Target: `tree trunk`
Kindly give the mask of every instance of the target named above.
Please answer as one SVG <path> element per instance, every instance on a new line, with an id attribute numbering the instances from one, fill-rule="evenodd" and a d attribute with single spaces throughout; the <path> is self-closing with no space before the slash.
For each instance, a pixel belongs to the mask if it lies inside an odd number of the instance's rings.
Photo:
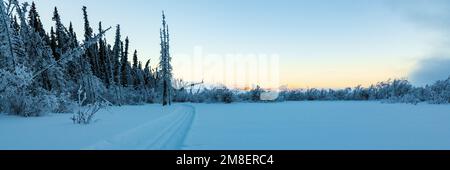
<path id="1" fill-rule="evenodd" d="M 167 101 L 168 96 L 167 91 L 167 83 L 164 79 L 163 84 L 163 106 L 169 105 L 168 104 L 168 99 Z"/>

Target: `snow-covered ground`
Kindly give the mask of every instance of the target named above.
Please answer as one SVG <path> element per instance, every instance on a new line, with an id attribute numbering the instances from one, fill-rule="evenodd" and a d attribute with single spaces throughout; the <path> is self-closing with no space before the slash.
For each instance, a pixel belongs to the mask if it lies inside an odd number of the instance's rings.
<path id="1" fill-rule="evenodd" d="M 0 115 L 0 149 L 26 149 L 75 150 L 83 149 L 90 150 L 96 149 L 111 150 L 123 149 L 132 150 L 161 149 L 179 149 L 182 144 L 194 116 L 192 107 L 183 105 L 178 105 L 167 108 L 163 108 L 159 105 L 147 105 L 141 106 L 112 107 L 101 111 L 94 117 L 97 121 L 89 125 L 74 125 L 70 119 L 71 114 L 52 114 L 44 117 L 32 118 L 25 118 L 10 116 Z"/>
<path id="2" fill-rule="evenodd" d="M 70 119 L 71 114 L 51 114 L 45 117 L 33 118 L 23 118 L 11 116 L 0 115 L 0 149 L 136 149 L 140 150 L 149 149 L 216 149 L 220 150 L 239 149 L 336 149 L 450 149 L 450 105 L 435 105 L 421 104 L 417 106 L 405 104 L 384 104 L 377 102 L 287 102 L 283 103 L 247 103 L 225 104 L 180 104 L 167 108 L 163 108 L 159 105 L 112 107 L 106 110 L 102 110 L 97 116 L 98 121 L 90 125 L 73 125 Z"/>
<path id="3" fill-rule="evenodd" d="M 405 104 L 384 104 L 377 102 L 286 102 L 287 103 L 251 104 L 232 104 L 228 105 L 216 104 L 198 104 L 194 105 L 197 111 L 194 123 L 183 148 L 184 149 L 282 149 L 302 149 L 346 149 L 450 149 L 450 105 L 433 105 L 421 104 L 417 106 Z"/>

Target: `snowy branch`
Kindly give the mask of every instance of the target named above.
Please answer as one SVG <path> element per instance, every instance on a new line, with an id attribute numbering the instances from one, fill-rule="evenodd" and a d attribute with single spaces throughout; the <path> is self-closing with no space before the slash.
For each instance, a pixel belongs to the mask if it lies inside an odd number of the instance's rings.
<path id="1" fill-rule="evenodd" d="M 92 38 L 79 47 L 78 47 L 67 52 L 62 55 L 61 58 L 54 63 L 41 70 L 37 72 L 33 75 L 32 79 L 34 79 L 41 74 L 47 70 L 53 67 L 59 63 L 60 62 L 66 59 L 71 59 L 79 57 L 85 52 L 87 48 L 95 44 L 105 33 L 111 29 L 111 27 L 109 27 L 109 28 L 101 32 L 97 35 Z M 70 41 L 73 41 L 72 37 Z"/>

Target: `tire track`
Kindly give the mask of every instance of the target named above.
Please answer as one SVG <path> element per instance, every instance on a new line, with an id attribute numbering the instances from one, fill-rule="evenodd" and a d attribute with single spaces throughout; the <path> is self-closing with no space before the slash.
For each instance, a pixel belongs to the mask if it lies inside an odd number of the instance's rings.
<path id="1" fill-rule="evenodd" d="M 109 139 L 97 143 L 87 148 L 89 150 L 175 150 L 181 148 L 195 116 L 195 108 L 187 105 L 177 105 L 170 113 L 157 119 L 150 121 L 137 127 L 116 135 Z"/>

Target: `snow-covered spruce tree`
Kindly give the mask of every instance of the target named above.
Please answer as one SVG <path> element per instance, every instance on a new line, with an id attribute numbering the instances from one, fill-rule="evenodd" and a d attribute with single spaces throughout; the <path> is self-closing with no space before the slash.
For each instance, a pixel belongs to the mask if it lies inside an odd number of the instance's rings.
<path id="1" fill-rule="evenodd" d="M 100 69 L 99 77 L 103 82 L 108 89 L 113 81 L 112 73 L 113 75 L 113 73 L 111 69 L 111 62 L 110 57 L 108 52 L 108 48 L 106 42 L 107 41 L 103 39 L 103 36 L 101 36 L 99 40 L 99 49 L 98 53 L 99 59 L 99 71 Z M 102 29 L 102 24 L 103 23 L 99 22 L 99 31 L 103 30 Z"/>
<path id="2" fill-rule="evenodd" d="M 129 90 L 134 91 L 134 93 L 140 97 L 138 103 L 143 103 L 148 101 L 149 95 L 149 91 L 144 85 L 142 82 L 143 82 L 143 75 L 142 64 L 137 59 L 137 52 L 136 49 L 133 55 L 133 63 L 132 65 L 128 64 L 129 68 L 129 73 L 130 71 L 129 78 Z"/>
<path id="3" fill-rule="evenodd" d="M 97 44 L 93 44 L 92 46 L 88 47 L 87 51 L 86 49 L 85 57 L 87 61 L 89 61 L 91 68 L 92 74 L 98 77 L 102 77 L 100 75 L 99 65 L 98 48 Z M 93 36 L 93 30 L 90 26 L 89 19 L 88 21 L 87 7 L 85 6 L 82 7 L 84 21 L 85 41 L 86 41 L 92 38 Z"/>
<path id="4" fill-rule="evenodd" d="M 121 84 L 124 87 L 128 87 L 129 83 L 130 73 L 129 69 L 128 56 L 129 43 L 129 39 L 127 36 L 125 40 L 124 50 L 121 57 L 120 64 Z"/>
<path id="5" fill-rule="evenodd" d="M 169 40 L 169 31 L 168 26 L 166 23 L 164 11 L 162 13 L 162 28 L 160 29 L 161 51 L 160 61 L 159 65 L 159 69 L 161 76 L 161 80 L 160 85 L 161 83 L 162 97 L 162 106 L 171 105 L 172 96 L 171 95 L 172 88 L 171 86 L 172 74 L 171 57 L 169 51 L 170 51 Z"/>
<path id="6" fill-rule="evenodd" d="M 121 85 L 120 79 L 121 80 L 120 76 L 121 64 L 120 66 L 121 52 L 121 38 L 120 29 L 120 25 L 117 25 L 116 31 L 115 42 L 113 48 L 113 53 L 112 60 L 114 67 L 114 81 L 117 86 Z"/>
<path id="7" fill-rule="evenodd" d="M 11 26 L 11 7 L 12 9 L 14 5 L 10 0 L 8 4 L 2 0 L 0 2 L 0 69 L 5 69 L 9 71 L 14 71 L 15 61 L 17 59 L 17 55 L 14 51 L 16 43 L 15 45 L 14 41 L 18 38 L 18 36 L 14 36 L 12 27 Z"/>
<path id="8" fill-rule="evenodd" d="M 99 79 L 97 74 L 98 72 L 98 51 L 97 42 L 94 42 L 85 47 L 85 52 L 82 57 L 79 58 L 80 72 L 79 70 L 80 76 L 76 78 L 78 78 L 78 84 L 82 85 L 85 89 L 83 90 L 87 92 L 87 103 L 95 103 L 98 99 L 100 91 L 104 91 L 103 85 Z M 83 5 L 82 12 L 83 10 L 84 28 L 85 33 L 84 37 L 86 42 L 93 39 L 93 31 L 89 24 L 87 13 L 87 8 Z"/>
<path id="9" fill-rule="evenodd" d="M 133 56 L 132 76 L 133 81 L 133 85 L 135 89 L 139 89 L 143 88 L 144 76 L 142 66 L 142 64 L 139 60 L 138 62 L 138 57 L 137 50 L 135 50 Z"/>
<path id="10" fill-rule="evenodd" d="M 50 34 L 50 42 L 49 44 L 52 51 L 52 55 L 55 56 L 60 54 L 57 54 L 57 44 L 56 33 L 54 31 L 54 27 L 51 27 Z"/>
<path id="11" fill-rule="evenodd" d="M 97 77 L 102 80 L 106 87 L 108 87 L 107 82 L 106 80 L 105 82 L 106 74 L 105 63 L 106 51 L 106 47 L 104 42 L 103 41 L 103 37 L 100 37 L 99 41 L 98 42 L 98 50 L 96 55 L 98 56 L 98 73 Z M 102 29 L 101 22 L 99 22 L 98 29 L 100 30 Z"/>
<path id="12" fill-rule="evenodd" d="M 153 98 L 154 94 L 154 90 L 144 85 L 144 71 L 142 67 L 142 62 L 139 61 L 138 64 L 134 77 L 134 89 L 135 89 L 142 94 L 143 94 L 143 101 L 141 102 L 145 102 L 152 103 Z"/>
<path id="13" fill-rule="evenodd" d="M 143 73 L 144 83 L 143 81 L 144 85 L 145 86 L 150 88 L 151 86 L 152 88 L 152 76 L 151 71 L 152 69 L 150 65 L 151 60 L 147 60 Z"/>
<path id="14" fill-rule="evenodd" d="M 135 77 L 135 88 L 145 88 L 144 85 L 144 74 L 142 66 L 142 62 L 140 61 L 139 60 L 138 67 L 136 70 Z"/>
<path id="15" fill-rule="evenodd" d="M 57 8 L 55 6 L 52 20 L 55 22 L 55 26 L 52 29 L 50 33 L 49 43 L 41 42 L 40 46 L 41 49 L 45 49 L 45 57 L 39 57 L 47 61 L 43 62 L 37 62 L 37 64 L 44 63 L 35 71 L 42 70 L 50 65 L 52 66 L 40 74 L 39 77 L 45 76 L 49 76 L 51 80 L 54 79 L 53 70 L 57 70 L 55 73 L 57 79 L 62 81 L 64 83 L 59 83 L 56 88 L 59 92 L 55 92 L 67 97 L 67 94 L 72 92 L 76 90 L 75 84 L 78 84 L 82 73 L 81 74 L 80 60 L 74 58 L 77 57 L 72 57 L 69 59 L 63 57 L 63 55 L 68 54 L 73 50 L 78 47 L 78 43 L 76 40 L 75 34 L 70 34 L 66 28 L 61 21 L 61 17 L 59 13 Z M 35 30 L 33 31 L 38 34 L 33 36 L 37 39 L 36 40 L 40 38 L 36 36 L 41 34 L 39 30 Z"/>
<path id="16" fill-rule="evenodd" d="M 139 84 L 140 83 L 138 78 L 136 78 L 136 77 L 138 73 L 138 65 L 139 63 L 137 54 L 137 50 L 135 50 L 133 54 L 132 72 L 133 82 L 133 86 L 136 88 Z"/>
<path id="17" fill-rule="evenodd" d="M 69 42 L 69 47 L 72 48 L 77 48 L 79 45 L 77 38 L 77 36 L 75 32 L 74 31 L 73 27 L 72 22 L 70 22 L 69 27 L 68 33 L 69 37 L 69 40 L 70 38 L 71 42 Z"/>
<path id="18" fill-rule="evenodd" d="M 41 21 L 40 16 L 37 10 L 36 6 L 34 2 L 32 2 L 32 4 L 28 14 L 28 20 L 29 26 L 35 30 L 35 32 L 38 32 L 40 36 L 44 38 L 44 41 L 48 44 L 50 44 L 50 37 L 49 37 L 44 29 L 43 25 Z"/>
<path id="19" fill-rule="evenodd" d="M 103 41 L 105 45 L 105 50 L 103 51 L 105 54 L 105 59 L 104 66 L 106 71 L 105 72 L 105 81 L 108 83 L 106 84 L 108 88 L 112 85 L 114 84 L 114 68 L 113 63 L 111 59 L 112 53 L 111 46 L 109 45 L 106 46 L 106 39 L 103 40 Z"/>
<path id="20" fill-rule="evenodd" d="M 133 65 L 132 66 L 133 70 L 136 69 L 138 69 L 139 60 L 138 59 L 137 50 L 135 50 L 133 54 Z"/>
<path id="21" fill-rule="evenodd" d="M 148 60 L 145 65 L 145 67 L 143 71 L 142 72 L 142 85 L 143 87 L 146 91 L 146 97 L 145 99 L 147 103 L 155 103 L 156 101 L 157 96 L 156 92 L 157 94 L 156 88 L 157 90 L 157 85 L 156 72 L 153 72 L 153 71 L 150 65 L 150 60 Z"/>
<path id="22" fill-rule="evenodd" d="M 111 44 L 108 44 L 106 38 L 104 38 L 103 42 L 105 43 L 106 49 L 106 55 L 107 61 L 105 66 L 107 70 L 109 86 L 107 86 L 110 92 L 111 91 L 115 88 L 115 74 L 114 76 L 115 70 L 115 64 L 113 48 Z M 111 96 L 114 93 L 110 93 Z"/>
<path id="23" fill-rule="evenodd" d="M 72 96 L 76 96 L 77 86 L 81 83 L 79 83 L 82 75 L 81 74 L 81 63 L 79 62 L 83 61 L 77 58 L 76 59 L 64 61 L 67 63 L 62 65 L 64 65 L 64 70 L 65 78 L 68 84 L 68 90 L 71 91 Z M 79 48 L 79 42 L 78 42 L 76 33 L 74 32 L 72 22 L 70 22 L 68 33 L 69 39 L 68 45 L 71 50 L 78 48 Z M 56 36 L 51 34 L 50 38 L 52 50 L 56 52 L 57 47 L 57 43 Z"/>
<path id="24" fill-rule="evenodd" d="M 131 62 L 127 61 L 126 64 L 126 68 L 127 66 L 126 72 L 125 72 L 127 76 L 127 83 L 128 87 L 132 86 L 134 81 L 134 77 L 132 75 L 132 66 Z"/>
<path id="25" fill-rule="evenodd" d="M 150 66 L 151 60 L 148 60 L 146 63 L 144 70 L 144 85 L 148 88 L 153 89 L 155 90 L 159 88 L 160 77 L 160 72 L 158 66 L 157 68 L 153 68 Z"/>
<path id="26" fill-rule="evenodd" d="M 15 6 L 16 12 L 19 17 L 20 21 L 20 25 L 19 23 L 16 16 L 14 16 L 14 21 L 12 27 L 14 31 L 13 36 L 13 50 L 16 55 L 15 64 L 18 65 L 18 64 L 27 65 L 29 59 L 25 49 L 26 48 L 28 43 L 27 39 L 29 38 L 25 35 L 29 35 L 29 27 L 26 22 L 25 14 L 27 10 L 28 4 L 24 2 L 23 7 L 19 5 L 18 1 L 15 0 L 10 2 Z"/>
<path id="27" fill-rule="evenodd" d="M 70 39 L 67 34 L 65 27 L 62 22 L 57 7 L 55 7 L 54 10 L 53 18 L 52 18 L 55 23 L 55 35 L 57 44 L 55 56 L 54 55 L 55 60 L 59 60 L 62 54 L 66 52 L 70 49 L 69 46 Z"/>
<path id="28" fill-rule="evenodd" d="M 122 104 L 122 97 L 121 70 L 121 62 L 120 62 L 122 55 L 122 45 L 120 29 L 120 25 L 117 25 L 114 45 L 112 50 L 111 61 L 113 68 L 112 67 L 113 73 L 113 79 L 114 81 L 113 86 L 110 87 L 110 92 L 114 97 L 114 102 L 117 106 Z"/>

